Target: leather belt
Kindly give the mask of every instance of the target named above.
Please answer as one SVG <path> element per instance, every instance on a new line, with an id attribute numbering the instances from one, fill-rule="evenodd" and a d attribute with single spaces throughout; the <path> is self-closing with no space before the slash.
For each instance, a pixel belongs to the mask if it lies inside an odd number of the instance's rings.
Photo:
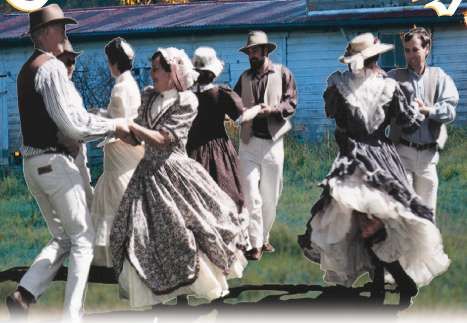
<path id="1" fill-rule="evenodd" d="M 414 148 L 417 150 L 424 150 L 434 148 L 438 147 L 436 143 L 421 144 L 413 143 L 401 138 L 400 141 L 401 144 Z"/>
<path id="2" fill-rule="evenodd" d="M 41 153 L 46 154 L 61 154 L 66 156 L 69 157 L 73 158 L 73 156 L 67 151 L 63 149 L 58 149 L 60 150 L 46 150 Z"/>

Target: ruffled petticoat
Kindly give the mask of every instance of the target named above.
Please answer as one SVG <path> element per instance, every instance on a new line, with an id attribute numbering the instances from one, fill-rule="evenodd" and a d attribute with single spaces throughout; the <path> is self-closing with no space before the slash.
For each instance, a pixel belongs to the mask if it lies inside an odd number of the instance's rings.
<path id="1" fill-rule="evenodd" d="M 119 277 L 119 284 L 121 289 L 121 293 L 124 297 L 129 299 L 129 303 L 131 307 L 146 307 L 161 303 L 165 303 L 175 298 L 180 295 L 187 295 L 205 299 L 209 301 L 228 295 L 229 289 L 227 279 L 242 278 L 243 271 L 247 264 L 247 261 L 241 252 L 237 250 L 236 254 L 237 260 L 231 266 L 229 275 L 226 277 L 222 270 L 212 263 L 203 252 L 199 252 L 199 267 L 198 278 L 190 285 L 179 288 L 167 294 L 159 295 L 154 294 L 142 280 L 132 265 L 125 259 L 122 271 Z"/>
<path id="2" fill-rule="evenodd" d="M 444 253 L 441 236 L 437 227 L 428 220 L 416 215 L 409 207 L 404 205 L 385 191 L 368 185 L 368 174 L 357 167 L 353 174 L 332 177 L 325 181 L 326 185 L 325 195 L 329 194 L 330 201 L 323 207 L 316 211 L 309 224 L 311 233 L 309 248 L 304 248 L 305 254 L 312 254 L 319 251 L 321 268 L 325 273 L 324 279 L 329 282 L 349 286 L 361 275 L 373 268 L 368 252 L 359 231 L 358 216 L 353 210 L 366 214 L 379 219 L 384 223 L 387 236 L 384 240 L 373 245 L 372 249 L 379 259 L 385 262 L 399 261 L 402 267 L 418 286 L 423 286 L 429 284 L 433 278 L 446 271 L 450 263 L 448 256 Z"/>

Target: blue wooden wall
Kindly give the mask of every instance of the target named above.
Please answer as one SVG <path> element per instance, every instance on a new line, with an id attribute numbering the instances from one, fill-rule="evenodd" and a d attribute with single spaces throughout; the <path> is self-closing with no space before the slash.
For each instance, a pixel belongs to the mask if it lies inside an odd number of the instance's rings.
<path id="1" fill-rule="evenodd" d="M 0 166 L 3 161 L 7 160 L 8 154 L 8 111 L 6 102 L 7 98 L 6 82 L 5 80 L 8 76 L 8 74 L 0 74 L 0 132 Z"/>
<path id="2" fill-rule="evenodd" d="M 332 128 L 332 122 L 326 119 L 323 112 L 322 94 L 325 87 L 327 76 L 336 69 L 345 69 L 338 61 L 338 57 L 343 53 L 347 40 L 359 32 L 368 31 L 361 29 L 334 31 L 298 31 L 268 33 L 271 40 L 279 46 L 270 58 L 275 62 L 287 65 L 293 73 L 298 84 L 299 104 L 297 112 L 294 118 L 295 134 L 307 140 L 316 140 L 320 138 Z M 136 51 L 135 69 L 140 73 L 140 79 L 150 82 L 148 77 L 149 59 L 158 47 L 174 46 L 185 49 L 190 56 L 198 46 L 213 46 L 225 63 L 225 70 L 218 81 L 234 86 L 239 76 L 249 65 L 247 56 L 237 50 L 245 44 L 246 33 L 241 34 L 181 36 L 166 38 L 128 39 Z M 32 50 L 32 46 L 15 48 L 0 49 L 0 75 L 7 73 L 11 76 L 0 78 L 0 93 L 6 91 L 5 95 L 0 95 L 0 106 L 1 148 L 12 151 L 20 146 L 21 140 L 18 111 L 16 101 L 16 74 Z M 467 43 L 467 34 L 463 28 L 446 26 L 434 28 L 434 44 L 431 57 L 433 64 L 441 67 L 452 76 L 462 97 L 458 109 L 457 123 L 465 124 L 467 120 L 467 68 L 465 64 L 467 54 L 465 50 Z M 77 66 L 77 73 L 96 70 L 107 71 L 103 49 L 106 41 L 75 42 L 74 47 L 84 51 Z M 398 34 L 404 28 L 380 28 L 371 31 L 377 34 L 381 32 Z M 97 95 L 103 98 L 102 102 L 107 102 L 108 92 L 103 91 Z M 102 83 L 101 79 L 96 76 L 92 81 Z M 98 86 L 90 84 L 91 89 Z"/>

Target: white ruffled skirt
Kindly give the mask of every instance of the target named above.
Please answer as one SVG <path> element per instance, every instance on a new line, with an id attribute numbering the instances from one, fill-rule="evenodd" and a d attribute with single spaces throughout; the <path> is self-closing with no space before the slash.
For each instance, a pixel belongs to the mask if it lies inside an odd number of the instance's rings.
<path id="1" fill-rule="evenodd" d="M 236 254 L 237 260 L 232 265 L 230 269 L 230 274 L 227 276 L 209 260 L 205 254 L 201 252 L 199 254 L 199 269 L 198 278 L 190 285 L 179 288 L 172 292 L 167 294 L 157 295 L 152 292 L 142 280 L 132 265 L 125 258 L 122 271 L 119 277 L 119 284 L 121 289 L 121 293 L 124 297 L 129 299 L 129 303 L 131 307 L 146 307 L 170 301 L 180 295 L 187 295 L 205 299 L 209 301 L 222 297 L 228 294 L 229 290 L 227 279 L 242 278 L 243 271 L 247 264 L 247 261 L 241 252 L 237 250 Z"/>
<path id="2" fill-rule="evenodd" d="M 349 286 L 362 274 L 372 270 L 373 266 L 363 240 L 360 236 L 357 214 L 354 210 L 379 219 L 383 222 L 387 235 L 385 239 L 373 245 L 372 249 L 379 259 L 385 262 L 399 261 L 402 267 L 418 286 L 423 286 L 429 284 L 433 278 L 445 272 L 450 264 L 450 260 L 444 251 L 440 232 L 436 226 L 431 222 L 414 214 L 409 208 L 403 205 L 386 192 L 370 187 L 364 179 L 365 175 L 357 168 L 354 174 L 341 177 L 330 178 L 328 182 L 331 202 L 315 214 L 310 223 L 311 229 L 311 246 L 319 251 L 321 268 L 325 273 L 324 279 L 329 282 Z"/>
<path id="3" fill-rule="evenodd" d="M 111 253 L 109 247 L 109 238 L 112 225 L 123 195 L 126 189 L 136 167 L 143 156 L 145 149 L 141 146 L 131 146 L 119 140 L 116 140 L 104 146 L 104 169 L 103 173 L 98 180 L 95 189 L 93 202 L 91 208 L 91 215 L 96 233 L 93 264 L 99 266 L 112 267 Z"/>

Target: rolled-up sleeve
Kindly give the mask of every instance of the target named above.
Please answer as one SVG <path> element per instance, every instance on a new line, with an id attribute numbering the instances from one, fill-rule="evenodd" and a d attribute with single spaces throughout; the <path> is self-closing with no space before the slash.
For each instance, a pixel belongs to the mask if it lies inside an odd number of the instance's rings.
<path id="1" fill-rule="evenodd" d="M 441 71 L 439 81 L 437 85 L 437 90 L 438 96 L 436 101 L 428 117 L 430 119 L 437 121 L 441 123 L 449 123 L 455 120 L 456 114 L 456 109 L 459 99 L 459 95 L 457 89 L 453 80 L 445 73 Z"/>
<path id="2" fill-rule="evenodd" d="M 287 118 L 293 115 L 295 112 L 297 104 L 297 91 L 295 79 L 289 69 L 282 65 L 282 72 L 281 70 L 282 78 L 282 95 L 281 100 L 279 104 L 276 108 L 276 113 L 283 118 Z"/>
<path id="3" fill-rule="evenodd" d="M 42 95 L 47 112 L 58 128 L 64 135 L 72 139 L 80 141 L 90 141 L 98 139 L 114 132 L 117 124 L 117 119 L 108 119 L 88 113 L 83 107 L 75 107 L 76 103 L 70 105 L 69 100 L 71 91 L 76 91 L 72 83 L 68 78 L 65 66 L 59 61 L 55 59 L 50 59 L 38 69 L 35 79 L 35 89 Z"/>

